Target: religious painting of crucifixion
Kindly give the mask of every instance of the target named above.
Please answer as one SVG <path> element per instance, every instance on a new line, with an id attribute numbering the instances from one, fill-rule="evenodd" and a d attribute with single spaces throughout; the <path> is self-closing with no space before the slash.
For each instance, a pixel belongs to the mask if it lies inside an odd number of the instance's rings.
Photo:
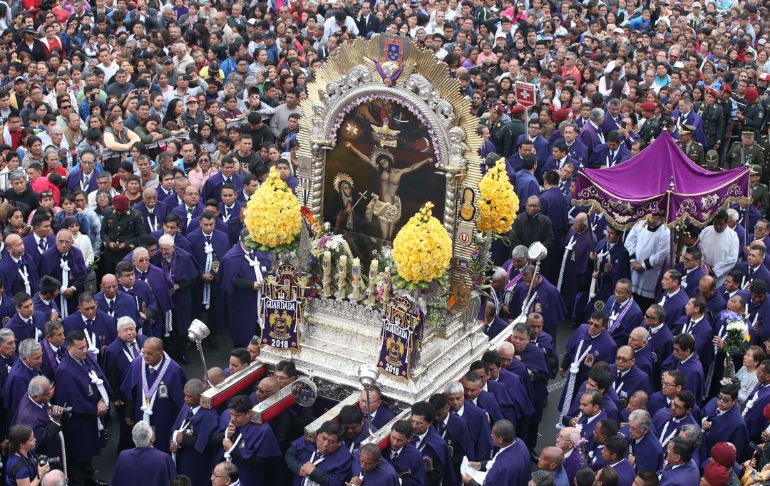
<path id="1" fill-rule="evenodd" d="M 371 250 L 392 241 L 398 231 L 425 202 L 432 201 L 437 209 L 435 216 L 442 220 L 445 195 L 445 176 L 436 168 L 436 153 L 424 121 L 395 97 L 382 96 L 359 103 L 345 115 L 337 133 L 337 146 L 327 154 L 323 193 L 329 195 L 324 202 L 324 219 L 339 233 L 344 234 L 350 243 L 362 250 Z"/>

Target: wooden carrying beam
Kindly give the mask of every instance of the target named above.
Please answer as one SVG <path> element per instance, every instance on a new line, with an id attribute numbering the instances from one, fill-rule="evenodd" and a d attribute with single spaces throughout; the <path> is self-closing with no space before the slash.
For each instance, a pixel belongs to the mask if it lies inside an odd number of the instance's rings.
<path id="1" fill-rule="evenodd" d="M 359 392 L 352 393 L 346 398 L 330 409 L 311 423 L 305 427 L 305 436 L 309 441 L 314 441 L 318 430 L 324 422 L 336 420 L 341 410 L 345 406 L 350 405 L 357 406 L 358 402 Z"/>
<path id="2" fill-rule="evenodd" d="M 411 414 L 410 409 L 405 409 L 371 436 L 362 441 L 361 445 L 372 443 L 377 444 L 380 449 L 384 450 L 389 447 L 389 438 L 391 429 L 396 422 L 407 419 Z"/>
<path id="3" fill-rule="evenodd" d="M 201 407 L 208 409 L 216 408 L 230 400 L 234 396 L 242 392 L 267 375 L 267 369 L 265 365 L 255 361 L 251 363 L 248 367 L 228 377 L 221 383 L 204 391 L 201 397 Z"/>
<path id="4" fill-rule="evenodd" d="M 282 388 L 276 393 L 252 408 L 252 416 L 251 421 L 259 424 L 268 422 L 278 415 L 292 406 L 296 403 L 292 395 L 292 391 L 293 383 Z"/>

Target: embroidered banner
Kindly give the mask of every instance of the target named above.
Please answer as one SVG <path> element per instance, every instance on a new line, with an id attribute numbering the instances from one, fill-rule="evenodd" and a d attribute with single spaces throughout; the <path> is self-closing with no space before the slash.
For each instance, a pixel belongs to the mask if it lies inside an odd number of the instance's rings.
<path id="1" fill-rule="evenodd" d="M 303 321 L 303 311 L 307 286 L 307 277 L 299 276 L 294 267 L 287 265 L 278 266 L 276 273 L 265 278 L 262 291 L 261 318 L 263 324 L 262 335 L 262 345 L 275 347 L 283 349 L 299 349 L 300 331 L 300 326 Z"/>
<path id="2" fill-rule="evenodd" d="M 381 333 L 381 343 L 377 366 L 381 371 L 403 379 L 409 379 L 411 366 L 415 363 L 421 344 L 423 329 L 423 315 L 407 297 L 398 297 L 385 305 L 383 316 L 383 325 Z"/>

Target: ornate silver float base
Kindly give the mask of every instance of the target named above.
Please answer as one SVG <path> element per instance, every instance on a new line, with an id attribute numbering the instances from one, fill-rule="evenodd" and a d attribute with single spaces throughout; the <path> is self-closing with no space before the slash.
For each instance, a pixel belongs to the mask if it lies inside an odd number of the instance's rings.
<path id="1" fill-rule="evenodd" d="M 371 308 L 333 299 L 313 299 L 305 316 L 305 323 L 301 326 L 300 352 L 268 347 L 262 348 L 260 358 L 263 362 L 273 365 L 283 359 L 294 359 L 299 370 L 327 382 L 327 386 L 318 388 L 324 397 L 337 385 L 344 395 L 344 388 L 361 389 L 357 375 L 359 365 L 376 365 L 382 321 L 379 312 Z M 450 381 L 455 380 L 468 370 L 470 363 L 480 357 L 489 345 L 487 338 L 475 321 L 463 322 L 461 316 L 457 316 L 448 323 L 440 338 L 432 329 L 426 329 L 422 348 L 420 361 L 412 368 L 412 379 L 408 381 L 398 380 L 385 373 L 381 373 L 378 384 L 388 399 L 399 402 L 404 406 L 426 399 L 441 389 Z"/>

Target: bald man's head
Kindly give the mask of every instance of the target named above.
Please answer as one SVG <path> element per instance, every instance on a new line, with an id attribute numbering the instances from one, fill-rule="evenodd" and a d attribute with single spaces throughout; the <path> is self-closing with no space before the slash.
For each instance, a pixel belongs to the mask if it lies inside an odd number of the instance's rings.
<path id="1" fill-rule="evenodd" d="M 553 446 L 550 446 L 543 448 L 538 463 L 538 468 L 543 470 L 552 471 L 558 471 L 561 467 L 564 461 L 564 454 L 560 448 Z"/>
<path id="2" fill-rule="evenodd" d="M 207 372 L 207 380 L 212 386 L 216 386 L 223 382 L 225 378 L 224 369 L 217 367 L 212 367 Z"/>
<path id="3" fill-rule="evenodd" d="M 9 254 L 13 257 L 17 259 L 22 257 L 24 253 L 24 244 L 22 239 L 19 235 L 15 234 L 9 234 L 5 239 L 5 243 L 7 247 Z"/>

